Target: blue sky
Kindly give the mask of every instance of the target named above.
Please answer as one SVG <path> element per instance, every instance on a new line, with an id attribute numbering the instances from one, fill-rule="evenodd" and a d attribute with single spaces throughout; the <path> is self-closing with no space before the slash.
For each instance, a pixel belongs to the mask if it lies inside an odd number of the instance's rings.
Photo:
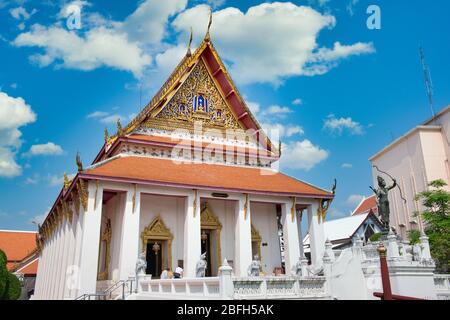
<path id="1" fill-rule="evenodd" d="M 214 8 L 214 19 L 211 31 L 212 41 L 227 65 L 241 92 L 262 124 L 269 128 L 282 128 L 283 154 L 282 171 L 321 187 L 330 187 L 334 177 L 338 180 L 337 195 L 328 219 L 346 216 L 361 196 L 370 194 L 371 172 L 368 158 L 387 144 L 430 116 L 418 52 L 419 45 L 423 46 L 435 88 L 435 107 L 437 111 L 450 103 L 450 89 L 447 84 L 450 73 L 449 1 L 419 1 L 311 0 L 263 4 L 259 1 L 234 1 L 230 0 L 198 1 L 175 0 L 171 1 L 51 1 L 0 0 L 0 229 L 35 230 L 32 219 L 42 219 L 61 189 L 63 172 L 75 173 L 75 153 L 79 151 L 85 164 L 90 163 L 102 146 L 105 125 L 114 133 L 116 117 L 126 122 L 140 110 L 139 89 L 142 85 L 142 104 L 148 101 L 185 51 L 190 25 L 194 30 L 194 47 L 202 40 L 207 24 L 207 4 Z M 368 30 L 366 8 L 375 3 L 381 10 L 381 30 Z M 74 4 L 81 8 L 81 29 L 68 30 L 66 8 Z"/>

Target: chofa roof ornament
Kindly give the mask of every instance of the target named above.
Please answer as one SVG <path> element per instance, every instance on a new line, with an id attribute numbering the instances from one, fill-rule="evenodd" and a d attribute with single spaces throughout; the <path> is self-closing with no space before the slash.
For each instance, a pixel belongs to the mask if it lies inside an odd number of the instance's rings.
<path id="1" fill-rule="evenodd" d="M 210 28 L 212 24 L 212 10 L 210 6 L 210 12 L 208 25 L 207 30 L 205 37 L 205 41 L 208 42 L 210 41 Z"/>

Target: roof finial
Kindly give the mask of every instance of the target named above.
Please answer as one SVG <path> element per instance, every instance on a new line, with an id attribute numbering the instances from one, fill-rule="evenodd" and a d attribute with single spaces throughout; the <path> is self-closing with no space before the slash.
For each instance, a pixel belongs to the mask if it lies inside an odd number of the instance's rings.
<path id="1" fill-rule="evenodd" d="M 210 40 L 210 29 L 212 22 L 212 9 L 210 6 L 209 24 L 208 22 L 207 32 L 205 36 L 205 41 L 209 42 Z"/>
<path id="2" fill-rule="evenodd" d="M 187 56 L 191 56 L 191 46 L 193 38 L 193 30 L 191 26 L 190 28 L 190 36 L 188 46 L 187 52 Z"/>
<path id="3" fill-rule="evenodd" d="M 107 128 L 105 126 L 104 131 L 104 139 L 105 143 L 107 143 L 109 139 L 109 133 Z"/>
<path id="4" fill-rule="evenodd" d="M 80 154 L 81 153 L 77 152 L 76 159 L 76 163 L 78 168 L 78 172 L 84 171 L 83 170 L 83 165 L 81 159 Z"/>
<path id="5" fill-rule="evenodd" d="M 68 189 L 70 185 L 70 183 L 66 172 L 64 172 L 64 189 Z"/>
<path id="6" fill-rule="evenodd" d="M 278 157 L 281 158 L 282 152 L 282 144 L 280 139 L 279 141 L 278 150 L 279 154 Z"/>
<path id="7" fill-rule="evenodd" d="M 117 134 L 119 137 L 123 137 L 124 136 L 124 132 L 123 127 L 122 127 L 120 118 L 118 118 L 117 121 Z"/>

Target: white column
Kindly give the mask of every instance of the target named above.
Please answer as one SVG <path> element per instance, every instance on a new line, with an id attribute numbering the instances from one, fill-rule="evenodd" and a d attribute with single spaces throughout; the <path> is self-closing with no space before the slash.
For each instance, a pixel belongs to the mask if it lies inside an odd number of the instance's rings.
<path id="1" fill-rule="evenodd" d="M 249 200 L 245 209 L 246 203 L 246 198 L 243 194 L 236 203 L 235 210 L 235 255 L 234 268 L 236 276 L 244 277 L 248 276 L 248 269 L 252 261 L 251 227 L 251 221 L 250 202 Z"/>
<path id="2" fill-rule="evenodd" d="M 44 279 L 43 284 L 42 290 L 42 294 L 40 295 L 40 299 L 47 299 L 48 295 L 48 283 L 50 268 L 51 257 L 52 249 L 52 245 L 53 241 L 52 240 L 53 236 L 51 236 L 47 239 L 45 247 L 46 252 L 45 265 L 45 271 L 43 279 Z"/>
<path id="3" fill-rule="evenodd" d="M 285 252 L 285 274 L 288 275 L 295 274 L 295 266 L 298 261 L 300 256 L 299 239 L 297 223 L 297 217 L 296 212 L 294 207 L 294 214 L 292 214 L 292 203 L 281 203 L 281 221 L 283 228 L 283 233 Z"/>
<path id="4" fill-rule="evenodd" d="M 96 289 L 98 266 L 99 245 L 101 221 L 103 189 L 101 185 L 98 185 L 98 190 L 95 181 L 89 181 L 88 186 L 88 203 L 86 212 L 83 215 L 83 226 L 80 261 L 80 289 L 78 294 L 92 294 L 96 293 Z M 97 195 L 97 199 L 95 201 L 95 195 Z"/>
<path id="5" fill-rule="evenodd" d="M 80 262 L 81 260 L 81 255 L 82 239 L 83 231 L 84 211 L 80 204 L 80 209 L 76 214 L 75 237 L 75 244 L 73 262 L 73 267 L 67 271 L 68 281 L 68 287 L 71 292 L 71 297 L 76 298 L 81 295 L 78 293 L 80 292 L 81 266 Z"/>
<path id="6" fill-rule="evenodd" d="M 119 267 L 119 275 L 121 280 L 126 280 L 130 276 L 135 276 L 135 267 L 139 252 L 139 241 L 140 235 L 139 231 L 140 221 L 140 192 L 138 188 L 132 187 L 127 193 L 125 197 L 125 203 L 122 224 L 122 231 Z M 134 206 L 133 203 L 133 196 L 134 198 Z"/>
<path id="7" fill-rule="evenodd" d="M 300 257 L 303 257 L 304 255 L 303 241 L 302 226 L 303 211 L 299 211 L 297 214 L 297 224 L 299 243 Z"/>
<path id="8" fill-rule="evenodd" d="M 61 240 L 62 234 L 61 225 L 59 224 L 56 231 L 57 235 L 55 241 L 55 253 L 52 265 L 54 269 L 52 274 L 51 281 L 51 299 L 57 299 L 58 283 L 58 276 L 60 273 L 59 261 L 61 246 Z"/>
<path id="9" fill-rule="evenodd" d="M 200 234 L 201 236 L 200 213 L 200 198 L 197 192 L 193 191 L 186 197 L 185 208 L 184 240 L 184 249 L 183 253 L 184 267 L 184 277 L 195 277 L 196 265 L 200 258 L 201 252 L 201 241 Z M 194 198 L 195 200 L 195 209 L 194 206 Z"/>
<path id="10" fill-rule="evenodd" d="M 64 299 L 64 288 L 66 272 L 65 264 L 65 260 L 67 253 L 67 249 L 68 219 L 65 217 L 63 217 L 63 221 L 61 227 L 61 231 L 62 235 L 61 240 L 61 247 L 59 255 L 58 263 L 59 269 L 59 274 L 57 280 L 57 299 Z M 58 213 L 62 215 L 62 212 Z"/>
<path id="11" fill-rule="evenodd" d="M 45 299 L 50 299 L 51 297 L 51 282 L 52 276 L 55 271 L 53 262 L 55 250 L 55 244 L 57 232 L 55 231 L 54 230 L 50 238 L 49 249 L 48 265 L 48 269 L 46 277 L 45 294 Z"/>
<path id="12" fill-rule="evenodd" d="M 62 265 L 60 283 L 60 299 L 62 299 L 66 298 L 66 289 L 67 269 L 67 265 L 70 252 L 69 247 L 70 249 L 70 235 L 72 227 L 68 218 L 66 217 L 64 237 L 64 250 L 62 256 L 61 255 Z"/>
<path id="13" fill-rule="evenodd" d="M 65 278 L 64 279 L 64 289 L 63 298 L 67 299 L 68 298 L 72 298 L 71 292 L 69 284 L 68 271 L 71 270 L 74 262 L 75 237 L 76 219 L 76 214 L 72 213 L 72 221 L 70 224 L 68 235 L 69 241 L 68 248 L 66 253 L 66 257 L 64 273 Z"/>
<path id="14" fill-rule="evenodd" d="M 323 262 L 323 257 L 325 249 L 325 243 L 323 222 L 321 221 L 319 224 L 317 213 L 318 205 L 318 201 L 310 205 L 307 210 L 308 214 L 309 232 L 310 237 L 310 241 L 311 263 L 314 268 L 318 268 L 322 266 Z"/>

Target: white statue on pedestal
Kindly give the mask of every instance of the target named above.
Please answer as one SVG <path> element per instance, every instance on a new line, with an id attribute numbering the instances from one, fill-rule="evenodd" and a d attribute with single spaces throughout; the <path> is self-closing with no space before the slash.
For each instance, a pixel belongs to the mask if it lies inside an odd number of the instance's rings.
<path id="1" fill-rule="evenodd" d="M 250 265 L 248 271 L 248 275 L 253 277 L 257 277 L 260 275 L 261 263 L 258 258 L 258 255 L 255 255 L 253 260 Z"/>
<path id="2" fill-rule="evenodd" d="M 200 256 L 200 260 L 198 262 L 196 266 L 196 277 L 205 277 L 206 268 L 207 264 L 206 259 L 206 252 Z"/>
<path id="3" fill-rule="evenodd" d="M 141 252 L 137 260 L 136 265 L 136 274 L 139 275 L 145 275 L 146 273 L 147 263 L 145 257 L 145 253 L 143 252 Z"/>

